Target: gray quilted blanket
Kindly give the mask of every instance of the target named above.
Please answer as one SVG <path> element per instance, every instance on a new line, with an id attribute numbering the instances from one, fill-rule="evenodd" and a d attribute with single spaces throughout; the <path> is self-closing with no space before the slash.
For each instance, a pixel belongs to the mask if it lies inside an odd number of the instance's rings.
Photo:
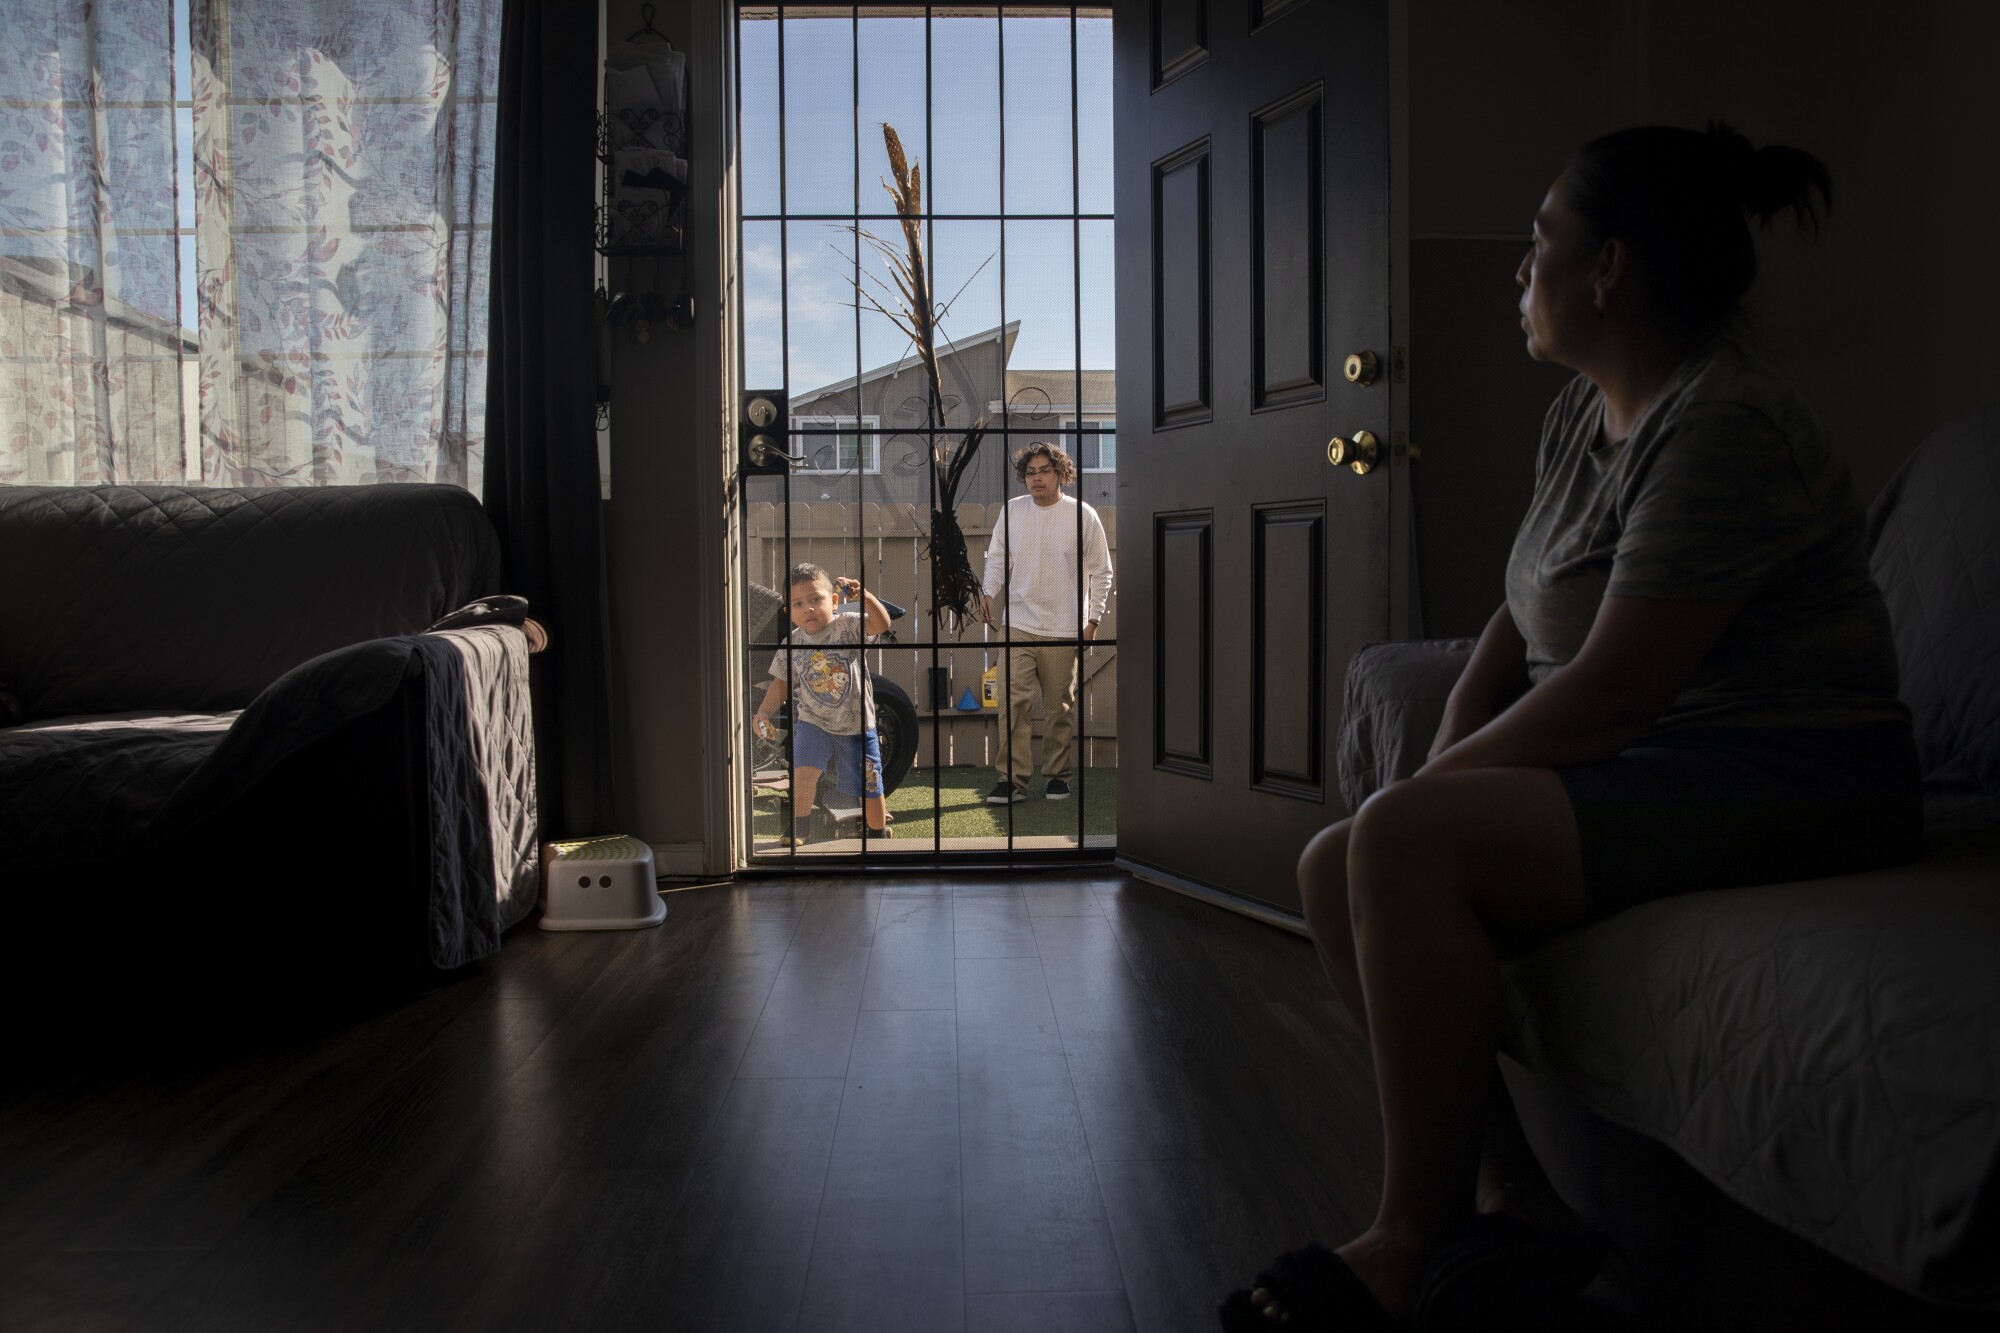
<path id="1" fill-rule="evenodd" d="M 541 887 L 527 639 L 517 628 L 482 628 L 433 632 L 415 637 L 416 651 L 425 655 L 428 693 L 426 754 L 433 855 L 429 924 L 432 963 L 440 968 L 454 967 L 498 951 L 502 932 L 532 911 Z M 474 837 L 446 837 L 452 827 L 468 828 Z"/>
<path id="2" fill-rule="evenodd" d="M 53 718 L 0 730 L 0 869 L 28 871 L 139 856 L 228 809 L 283 760 L 343 725 L 385 706 L 407 678 L 422 677 L 426 734 L 424 764 L 430 837 L 429 953 L 435 967 L 452 968 L 497 951 L 501 933 L 532 910 L 539 888 L 527 648 L 516 629 L 487 627 L 374 639 L 313 658 L 282 675 L 242 710 L 208 714 L 155 712 Z"/>
<path id="3" fill-rule="evenodd" d="M 2000 833 L 1940 838 L 1920 862 L 1891 871 L 1687 895 L 1651 902 L 1558 939 L 1509 968 L 1508 1051 L 1604 1118 L 1661 1140 L 1749 1209 L 1911 1294 L 1959 1308 L 2000 1310 L 2000 966 Z"/>

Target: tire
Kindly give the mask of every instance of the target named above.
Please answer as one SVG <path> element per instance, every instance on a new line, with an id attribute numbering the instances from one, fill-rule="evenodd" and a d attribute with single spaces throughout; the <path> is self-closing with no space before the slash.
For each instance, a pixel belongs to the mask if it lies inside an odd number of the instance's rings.
<path id="1" fill-rule="evenodd" d="M 747 640 L 753 643 L 778 642 L 789 632 L 785 597 L 777 591 L 757 584 L 750 584 L 748 590 L 744 627 Z"/>
<path id="2" fill-rule="evenodd" d="M 918 744 L 918 718 L 914 705 L 902 687 L 893 681 L 878 676 L 872 678 L 876 706 L 878 739 L 883 767 L 882 777 L 885 797 L 898 788 L 913 764 Z"/>

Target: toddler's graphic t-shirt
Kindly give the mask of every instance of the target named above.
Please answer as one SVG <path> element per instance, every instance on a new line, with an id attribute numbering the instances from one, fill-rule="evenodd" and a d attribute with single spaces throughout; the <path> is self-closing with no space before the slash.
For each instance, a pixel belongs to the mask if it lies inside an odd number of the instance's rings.
<path id="1" fill-rule="evenodd" d="M 848 611 L 838 614 L 822 629 L 813 635 L 794 627 L 785 640 L 787 647 L 774 654 L 768 674 L 774 679 L 787 678 L 786 654 L 790 654 L 789 680 L 794 719 L 810 723 L 830 735 L 854 735 L 875 727 L 875 711 L 872 691 L 863 675 L 864 621 L 860 612 Z"/>

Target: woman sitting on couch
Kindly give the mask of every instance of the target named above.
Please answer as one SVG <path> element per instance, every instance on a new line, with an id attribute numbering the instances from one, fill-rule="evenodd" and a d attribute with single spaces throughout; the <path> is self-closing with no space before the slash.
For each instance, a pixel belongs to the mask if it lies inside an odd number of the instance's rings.
<path id="1" fill-rule="evenodd" d="M 1375 1223 L 1332 1253 L 1315 1245 L 1286 1255 L 1221 1309 L 1227 1329 L 1448 1326 L 1565 1297 L 1591 1279 L 1603 1248 L 1562 1205 L 1529 1153 L 1495 1068 L 1502 961 L 1571 928 L 1661 895 L 1840 873 L 1913 860 L 1921 829 L 1919 774 L 1883 600 L 1867 569 L 1862 516 L 1847 472 L 1803 402 L 1730 333 L 1757 266 L 1747 219 L 1790 210 L 1815 226 L 1831 185 L 1822 163 L 1790 147 L 1756 149 L 1725 125 L 1631 128 L 1586 144 L 1547 193 L 1517 277 L 1528 355 L 1577 371 L 1543 423 L 1535 493 L 1507 564 L 1506 594 L 1452 693 L 1427 765 L 1313 839 L 1298 867 L 1306 917 L 1325 969 L 1371 1041 L 1385 1130 L 1385 1179 Z"/>

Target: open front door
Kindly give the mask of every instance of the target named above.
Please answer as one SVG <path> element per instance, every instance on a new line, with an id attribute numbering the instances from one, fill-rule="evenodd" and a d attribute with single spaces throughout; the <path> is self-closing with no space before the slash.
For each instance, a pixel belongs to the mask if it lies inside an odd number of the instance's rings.
<path id="1" fill-rule="evenodd" d="M 1134 869 L 1296 913 L 1295 860 L 1311 834 L 1345 813 L 1332 765 L 1344 667 L 1357 645 L 1388 636 L 1390 378 L 1344 375 L 1350 354 L 1389 362 L 1388 30 L 1385 0 L 1116 0 L 1115 61 L 1118 417 L 1128 460 L 1120 475 L 1122 631 L 1119 850 Z M 1378 440 L 1381 457 L 1364 475 L 1349 464 Z M 1340 464 L 1328 460 L 1334 438 L 1347 442 Z"/>

